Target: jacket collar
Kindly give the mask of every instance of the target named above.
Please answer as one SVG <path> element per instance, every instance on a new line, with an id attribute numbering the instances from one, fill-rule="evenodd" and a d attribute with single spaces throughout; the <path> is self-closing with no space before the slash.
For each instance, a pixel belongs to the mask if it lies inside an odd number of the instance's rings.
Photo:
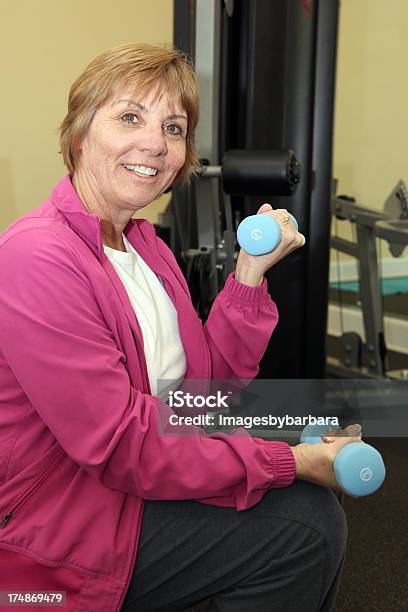
<path id="1" fill-rule="evenodd" d="M 97 215 L 89 213 L 80 199 L 72 184 L 71 175 L 66 175 L 55 187 L 52 192 L 52 201 L 61 214 L 65 217 L 69 225 L 86 243 L 89 247 L 97 256 L 102 262 L 103 248 L 100 218 Z"/>
<path id="2" fill-rule="evenodd" d="M 96 255 L 101 263 L 104 255 L 101 226 L 101 219 L 95 214 L 88 212 L 78 195 L 72 183 L 71 176 L 67 174 L 56 186 L 52 192 L 52 201 L 61 214 L 65 217 L 69 225 L 86 243 L 89 247 Z M 134 237 L 137 221 L 132 218 L 123 230 L 131 243 Z"/>

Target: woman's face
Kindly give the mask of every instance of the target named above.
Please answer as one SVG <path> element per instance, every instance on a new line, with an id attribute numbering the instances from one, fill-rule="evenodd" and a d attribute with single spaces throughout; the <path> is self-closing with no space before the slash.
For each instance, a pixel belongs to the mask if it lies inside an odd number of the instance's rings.
<path id="1" fill-rule="evenodd" d="M 153 201 L 169 187 L 184 163 L 186 152 L 187 114 L 178 104 L 171 104 L 166 94 L 159 96 L 155 90 L 139 99 L 133 89 L 124 91 L 108 102 L 96 112 L 89 129 L 81 145 L 78 168 L 75 173 L 77 180 L 86 181 L 87 187 L 98 200 L 99 204 L 134 211 Z"/>

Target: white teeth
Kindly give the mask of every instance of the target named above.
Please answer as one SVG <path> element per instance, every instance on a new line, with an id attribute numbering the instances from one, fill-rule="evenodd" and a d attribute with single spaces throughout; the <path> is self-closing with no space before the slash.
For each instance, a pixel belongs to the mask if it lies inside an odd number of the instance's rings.
<path id="1" fill-rule="evenodd" d="M 157 174 L 157 169 L 156 169 L 149 167 L 142 166 L 136 165 L 123 164 L 126 169 L 136 172 L 140 174 L 151 176 L 153 176 Z"/>

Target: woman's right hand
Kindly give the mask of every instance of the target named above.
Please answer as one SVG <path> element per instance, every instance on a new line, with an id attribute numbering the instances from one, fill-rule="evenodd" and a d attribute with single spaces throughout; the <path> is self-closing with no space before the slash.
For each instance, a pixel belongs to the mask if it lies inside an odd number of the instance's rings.
<path id="1" fill-rule="evenodd" d="M 258 210 L 256 214 L 266 214 L 275 220 L 281 228 L 281 240 L 276 249 L 269 253 L 262 255 L 250 255 L 241 248 L 239 254 L 236 266 L 235 275 L 235 279 L 244 284 L 256 287 L 261 284 L 265 273 L 269 269 L 292 251 L 301 247 L 305 244 L 305 239 L 304 235 L 297 231 L 290 219 L 287 209 L 278 209 L 274 210 L 270 204 L 264 203 Z"/>
<path id="2" fill-rule="evenodd" d="M 292 447 L 296 465 L 296 478 L 308 481 L 318 485 L 325 486 L 333 489 L 342 490 L 336 480 L 333 468 L 334 460 L 337 454 L 344 446 L 353 442 L 361 442 L 361 427 L 358 425 L 351 425 L 343 430 L 334 430 L 327 432 L 320 444 L 311 444 L 303 443 Z M 328 432 L 333 435 L 328 436 Z"/>

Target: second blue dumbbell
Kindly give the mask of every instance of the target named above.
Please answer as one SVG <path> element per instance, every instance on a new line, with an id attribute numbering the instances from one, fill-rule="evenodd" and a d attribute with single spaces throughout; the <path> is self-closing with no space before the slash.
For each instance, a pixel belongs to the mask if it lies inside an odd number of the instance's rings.
<path id="1" fill-rule="evenodd" d="M 348 494 L 357 497 L 370 495 L 380 488 L 384 481 L 386 472 L 383 460 L 380 453 L 373 447 L 363 442 L 350 442 L 337 453 L 333 465 L 335 476 L 338 483 Z M 313 425 L 308 425 L 303 431 L 300 440 L 301 443 L 313 444 L 322 442 L 321 436 L 328 428 L 327 426 Z"/>
<path id="2" fill-rule="evenodd" d="M 239 225 L 237 231 L 237 239 L 240 246 L 244 251 L 251 255 L 263 255 L 274 251 L 280 243 L 282 235 L 281 227 L 277 220 L 265 213 L 259 214 L 246 217 Z M 288 213 L 297 231 L 299 226 L 294 216 Z"/>

